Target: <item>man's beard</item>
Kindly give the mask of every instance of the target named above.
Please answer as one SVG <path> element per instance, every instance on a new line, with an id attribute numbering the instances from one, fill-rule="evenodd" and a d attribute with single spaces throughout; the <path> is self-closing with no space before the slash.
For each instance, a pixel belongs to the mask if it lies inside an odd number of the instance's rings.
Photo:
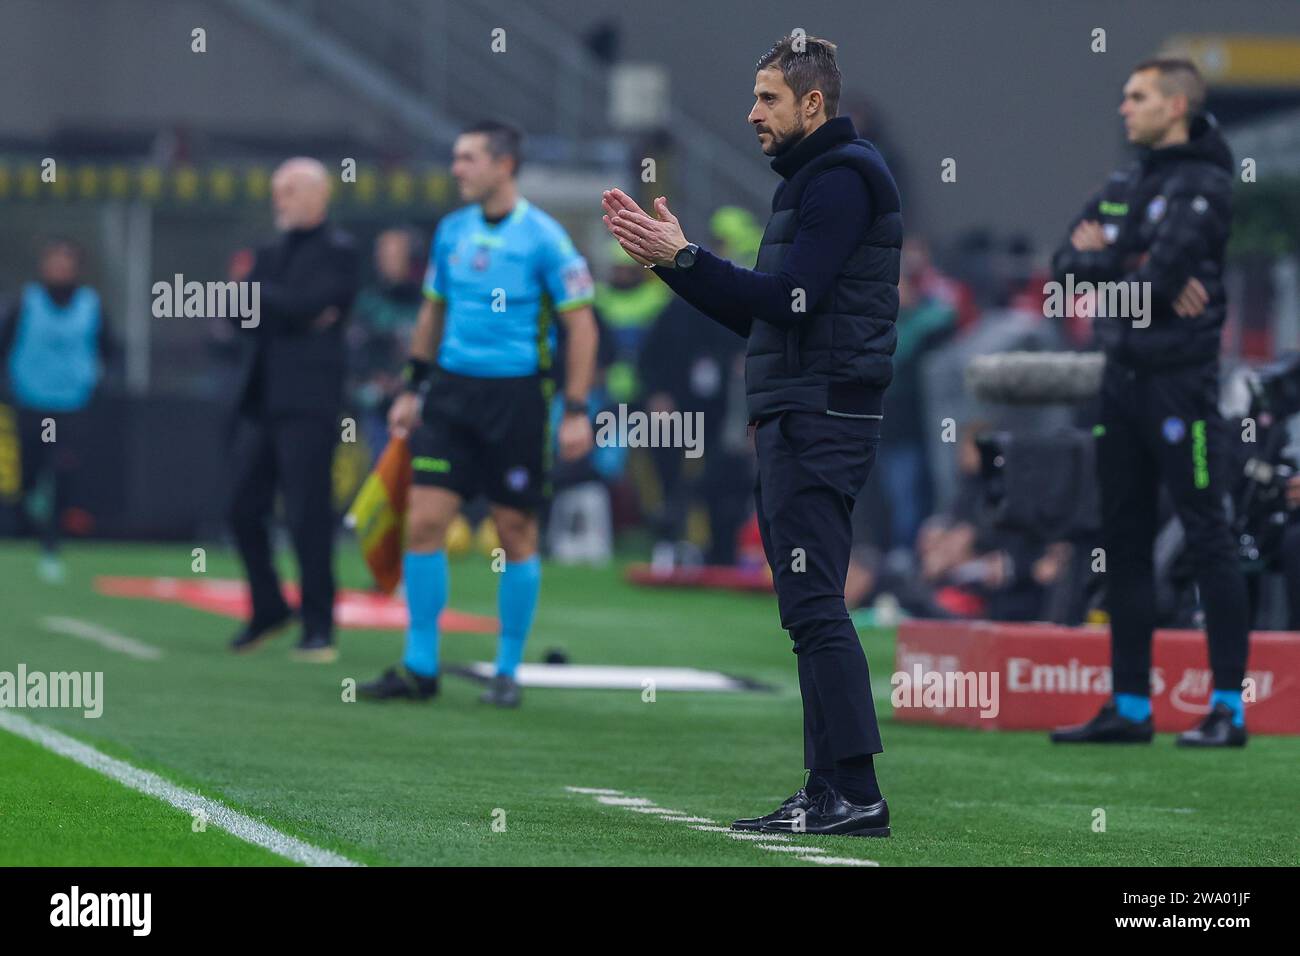
<path id="1" fill-rule="evenodd" d="M 803 121 L 802 117 L 797 117 L 796 126 L 779 139 L 773 131 L 773 140 L 766 154 L 773 158 L 779 157 L 798 145 L 806 135 L 806 126 Z"/>

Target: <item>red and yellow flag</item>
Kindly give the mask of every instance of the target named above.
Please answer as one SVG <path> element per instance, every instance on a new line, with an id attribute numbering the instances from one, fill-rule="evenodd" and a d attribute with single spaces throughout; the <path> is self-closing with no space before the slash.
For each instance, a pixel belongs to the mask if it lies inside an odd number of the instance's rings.
<path id="1" fill-rule="evenodd" d="M 375 467 L 363 484 L 346 517 L 346 524 L 355 530 L 365 560 L 378 587 L 386 593 L 392 593 L 401 581 L 405 516 L 411 477 L 411 456 L 407 439 L 392 437 L 388 442 Z"/>

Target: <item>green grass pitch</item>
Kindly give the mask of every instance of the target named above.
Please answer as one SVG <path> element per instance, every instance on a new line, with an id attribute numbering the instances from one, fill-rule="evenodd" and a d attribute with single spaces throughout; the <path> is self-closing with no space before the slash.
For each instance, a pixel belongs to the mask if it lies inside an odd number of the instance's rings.
<path id="1" fill-rule="evenodd" d="M 187 608 L 97 595 L 91 585 L 95 574 L 190 576 L 189 545 L 76 545 L 67 551 L 68 581 L 58 586 L 38 581 L 34 547 L 9 543 L 0 548 L 0 670 L 103 670 L 105 706 L 97 721 L 68 710 L 27 710 L 22 715 L 225 804 L 302 840 L 368 865 L 810 865 L 793 852 L 763 852 L 752 843 L 596 800 L 566 787 L 608 788 L 721 824 L 770 809 L 802 780 L 800 707 L 794 663 L 771 597 L 636 589 L 623 583 L 619 569 L 545 568 L 541 603 L 526 660 L 560 646 L 574 663 L 702 667 L 774 684 L 776 693 L 660 693 L 645 703 L 640 691 L 527 690 L 521 711 L 500 711 L 479 705 L 477 685 L 448 675 L 441 698 L 428 704 L 343 702 L 344 679 L 367 680 L 401 655 L 398 632 L 343 631 L 337 665 L 303 665 L 289 660 L 290 632 L 249 658 L 225 650 L 235 622 Z M 1296 794 L 1300 792 L 1300 740 L 1259 737 L 1240 753 L 1179 751 L 1165 734 L 1150 748 L 1053 749 L 1042 733 L 997 733 L 900 725 L 891 719 L 888 694 L 893 662 L 892 633 L 864 632 L 887 751 L 876 763 L 894 820 L 889 841 L 798 837 L 792 843 L 881 864 L 1214 865 L 1293 864 L 1297 858 Z M 286 861 L 212 827 L 195 833 L 189 815 L 0 730 L 0 864 L 280 864 Z M 496 582 L 486 559 L 453 560 L 451 604 L 460 610 L 494 615 Z M 84 620 L 162 649 L 159 660 L 138 660 L 39 625 L 54 615 Z M 449 634 L 443 638 L 444 663 L 492 659 L 493 636 Z M 340 584 L 364 587 L 365 573 L 351 545 L 340 546 Z M 237 577 L 230 554 L 211 553 L 208 574 Z M 1105 810 L 1105 833 L 1092 828 L 1096 808 Z"/>

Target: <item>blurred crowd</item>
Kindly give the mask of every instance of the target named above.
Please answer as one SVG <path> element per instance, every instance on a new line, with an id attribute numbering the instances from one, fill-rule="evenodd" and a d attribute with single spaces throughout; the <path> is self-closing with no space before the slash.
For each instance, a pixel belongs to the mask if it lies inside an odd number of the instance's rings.
<path id="1" fill-rule="evenodd" d="M 752 512 L 753 454 L 744 408 L 743 340 L 696 311 L 612 243 L 590 257 L 599 276 L 594 307 L 601 332 L 598 378 L 591 409 L 701 414 L 704 454 L 695 459 L 672 447 L 633 448 L 599 445 L 583 460 L 558 465 L 546 535 L 546 549 L 556 561 L 599 562 L 610 559 L 616 535 L 640 529 L 654 570 L 665 574 L 707 566 L 740 568 L 761 576 L 766 570 Z M 1056 564 L 1051 544 L 1010 540 L 978 525 L 976 432 L 964 394 L 937 395 L 927 378 L 936 356 L 951 355 L 989 323 L 1017 327 L 1043 314 L 1036 296 L 1044 278 L 1031 273 L 1028 247 L 1013 241 L 998 249 L 976 237 L 959 249 L 960 269 L 944 272 L 934 263 L 925 240 L 913 237 L 904 246 L 894 381 L 888 394 L 881 465 L 858 510 L 859 546 L 848 588 L 853 605 L 869 604 L 899 581 L 915 578 L 927 585 L 925 596 L 906 598 L 915 612 L 1035 616 L 1035 594 L 1050 581 Z M 115 359 L 99 294 L 82 280 L 82 249 L 69 239 L 52 239 L 40 249 L 33 281 L 12 297 L 0 317 L 0 353 L 13 420 L 3 423 L 22 462 L 22 479 L 6 497 L 5 532 L 37 536 L 44 544 L 46 575 L 58 577 L 58 532 L 67 529 L 66 478 L 79 465 L 75 435 L 55 443 L 41 441 L 41 423 L 52 408 L 71 431 Z M 387 441 L 387 408 L 402 388 L 399 376 L 420 304 L 428 237 L 414 227 L 385 228 L 374 239 L 369 279 L 358 296 L 346 329 L 349 359 L 348 403 L 369 461 L 375 461 Z M 24 344 L 22 316 L 35 324 L 45 312 L 63 314 L 74 301 L 86 327 L 74 343 L 52 342 L 50 361 L 64 361 L 81 347 L 85 373 L 74 395 L 37 395 L 11 372 L 20 365 L 39 369 L 40 354 L 12 361 Z M 761 236 L 761 225 L 744 209 L 724 206 L 709 219 L 710 248 L 739 264 L 753 266 Z M 448 538 L 452 551 L 496 546 L 485 508 L 471 504 Z M 944 448 L 942 420 L 961 420 L 960 440 Z M 231 276 L 247 271 L 248 253 L 231 256 Z M 213 323 L 213 336 L 230 338 L 228 323 Z"/>
<path id="2" fill-rule="evenodd" d="M 850 606 L 870 614 L 1022 620 L 1047 619 L 1075 544 L 997 527 L 981 503 L 985 488 L 978 440 L 996 430 L 1077 425 L 1083 412 L 1061 408 L 1020 411 L 983 405 L 965 389 L 961 374 L 972 355 L 1004 351 L 1087 348 L 1091 332 L 1087 319 L 1047 320 L 1043 308 L 1045 273 L 1028 240 L 971 233 L 934 254 L 924 237 L 910 236 L 903 247 L 894 378 L 888 391 L 879 461 L 855 513 L 855 549 L 845 593 Z M 753 451 L 744 405 L 744 341 L 693 309 L 613 244 L 586 251 L 598 280 L 594 310 L 600 329 L 599 371 L 590 410 L 702 413 L 704 455 L 690 458 L 679 448 L 631 448 L 598 444 L 589 456 L 558 465 L 543 544 L 552 560 L 598 563 L 611 559 L 616 538 L 648 557 L 653 572 L 665 575 L 722 567 L 761 580 L 767 571 L 752 509 Z M 32 535 L 43 543 L 43 574 L 57 580 L 59 531 L 76 531 L 76 503 L 64 500 L 68 474 L 79 466 L 76 418 L 120 361 L 98 294 L 83 278 L 83 251 L 70 239 L 50 239 L 40 248 L 32 281 L 6 298 L 0 315 L 0 481 L 0 534 Z M 373 240 L 370 269 L 346 327 L 349 361 L 348 408 L 355 417 L 365 460 L 373 463 L 387 443 L 386 412 L 402 386 L 399 376 L 420 304 L 429 237 L 416 227 L 383 229 Z M 724 206 L 709 221 L 709 248 L 740 264 L 752 267 L 762 232 L 747 210 Z M 472 503 L 448 535 L 449 551 L 491 550 L 497 543 L 484 503 Z M 84 326 L 71 346 L 51 339 L 47 357 L 22 333 L 23 319 L 71 312 Z M 20 381 L 14 370 L 66 359 L 80 348 L 80 385 L 66 394 L 38 394 L 39 373 Z M 66 426 L 57 445 L 41 440 L 41 427 L 51 408 Z M 213 323 L 214 349 L 219 353 L 232 335 L 228 322 Z M 247 269 L 248 252 L 237 252 L 229 260 L 232 277 Z M 22 462 L 21 475 L 6 472 L 6 448 Z"/>

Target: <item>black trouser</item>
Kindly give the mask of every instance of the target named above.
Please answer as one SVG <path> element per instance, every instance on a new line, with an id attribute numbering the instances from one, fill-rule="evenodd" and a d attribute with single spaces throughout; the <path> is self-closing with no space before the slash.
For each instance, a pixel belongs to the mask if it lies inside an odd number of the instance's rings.
<path id="1" fill-rule="evenodd" d="M 1216 690 L 1240 690 L 1246 669 L 1249 613 L 1247 591 L 1224 508 L 1224 468 L 1229 462 L 1226 427 L 1217 410 L 1218 363 L 1161 371 L 1137 371 L 1108 360 L 1103 382 L 1097 461 L 1100 484 L 1114 690 L 1120 693 L 1149 695 L 1152 640 L 1156 614 L 1153 549 L 1158 519 L 1158 491 L 1163 486 L 1169 493 L 1185 533 L 1185 546 L 1192 559 L 1206 619 L 1210 663 Z"/>
<path id="2" fill-rule="evenodd" d="M 850 518 L 857 495 L 867 478 L 879 444 L 879 421 L 837 417 L 819 413 L 785 412 L 759 423 L 754 434 L 759 465 L 754 497 L 763 544 L 774 578 L 782 626 L 789 631 L 797 657 L 804 716 L 805 765 L 809 770 L 829 770 L 835 762 L 883 751 L 873 704 L 867 660 L 845 605 L 844 590 L 852 539 Z"/>
<path id="3" fill-rule="evenodd" d="M 335 445 L 339 438 L 338 426 L 332 419 L 311 417 L 261 418 L 242 415 L 235 426 L 231 451 L 234 478 L 228 516 L 250 585 L 253 622 L 267 622 L 282 616 L 288 608 L 274 568 L 269 531 L 276 489 L 282 493 L 284 517 L 293 542 L 301 578 L 301 617 L 305 634 L 331 636 L 335 587 L 332 563 L 334 532 L 331 465 Z"/>
<path id="4" fill-rule="evenodd" d="M 29 519 L 40 540 L 42 548 L 49 554 L 57 551 L 60 539 L 59 522 L 68 504 L 67 495 L 69 481 L 79 464 L 77 428 L 81 412 L 56 412 L 19 407 L 17 411 L 17 418 L 22 478 L 19 502 L 19 525 Z M 29 497 L 43 478 L 49 475 L 51 495 L 46 512 L 39 516 L 31 514 Z"/>
<path id="5" fill-rule="evenodd" d="M 661 541 L 678 541 L 685 535 L 689 502 L 687 494 L 684 461 L 682 449 L 665 446 L 651 447 L 649 451 L 651 461 L 660 485 L 661 499 L 659 510 L 651 522 L 654 534 Z"/>

